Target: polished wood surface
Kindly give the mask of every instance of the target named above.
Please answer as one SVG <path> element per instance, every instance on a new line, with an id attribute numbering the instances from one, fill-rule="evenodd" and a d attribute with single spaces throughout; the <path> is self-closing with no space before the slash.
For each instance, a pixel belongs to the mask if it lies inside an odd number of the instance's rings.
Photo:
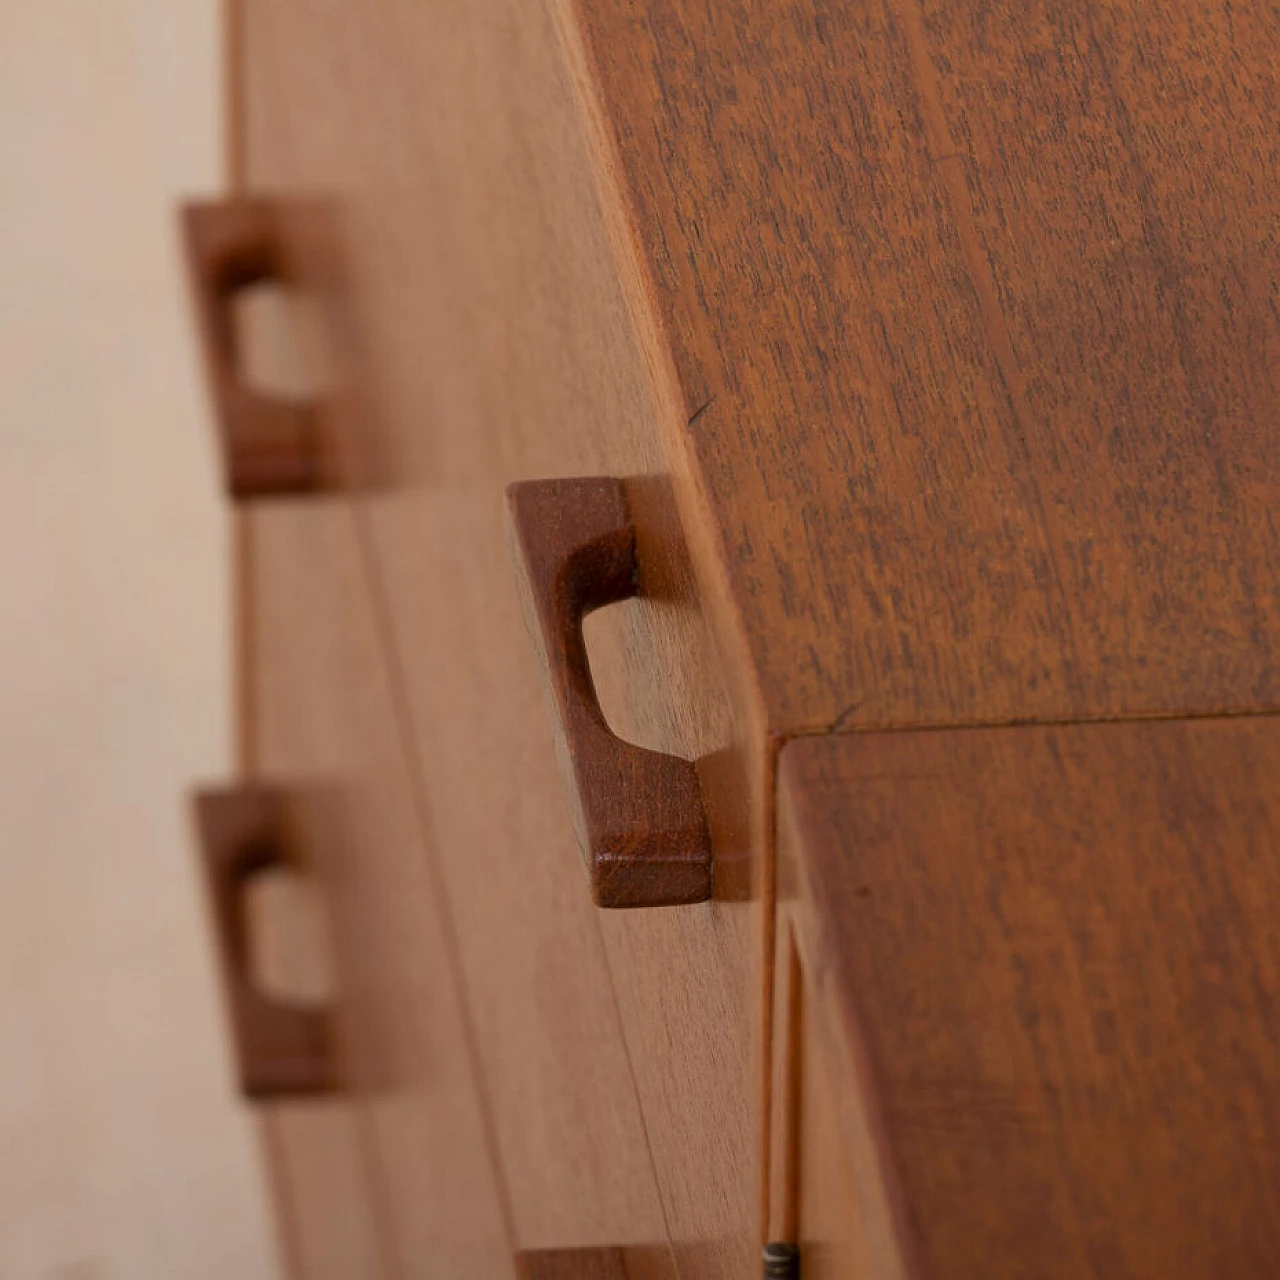
<path id="1" fill-rule="evenodd" d="M 674 1274 L 669 1253 L 665 1247 L 659 1249 L 642 1248 L 541 1251 L 522 1254 L 518 1260 L 518 1274 L 521 1280 L 671 1280 Z"/>
<path id="2" fill-rule="evenodd" d="M 838 736 L 796 741 L 782 753 L 780 813 L 785 895 L 794 916 L 811 1012 L 805 1050 L 821 1053 L 839 1104 L 842 1153 L 869 1231 L 891 1232 L 883 1273 L 937 1277 L 1270 1276 L 1280 1249 L 1280 1147 L 1275 1099 L 1280 1091 L 1280 949 L 1274 924 L 1280 903 L 1280 802 L 1272 782 L 1280 763 L 1280 719 L 1261 717 Z"/>
<path id="3" fill-rule="evenodd" d="M 413 720 L 418 780 L 430 817 L 521 1249 L 671 1241 L 685 1273 L 736 1277 L 759 1266 L 763 998 L 760 877 L 752 877 L 769 832 L 767 743 L 750 729 L 750 704 L 725 692 L 746 667 L 725 667 L 711 638 L 719 613 L 704 609 L 696 564 L 706 548 L 690 545 L 656 427 L 653 393 L 616 277 L 585 149 L 550 22 L 537 5 L 342 6 L 315 2 L 287 10 L 251 3 L 246 14 L 246 164 L 256 191 L 321 194 L 340 210 L 351 291 L 344 307 L 361 336 L 369 413 L 352 428 L 368 482 L 357 503 L 371 569 L 392 634 L 398 687 Z M 509 482 L 569 475 L 624 476 L 647 597 L 599 612 L 586 625 L 592 672 L 609 725 L 628 741 L 696 761 L 715 852 L 716 899 L 706 904 L 643 912 L 597 913 L 584 882 L 506 545 L 502 491 Z"/>
<path id="4" fill-rule="evenodd" d="M 1280 323 L 1271 286 L 1280 271 L 1277 92 L 1280 22 L 1270 5 L 1225 0 L 1159 11 L 1144 3 L 881 0 L 843 7 L 804 0 L 565 0 L 562 25 L 595 127 L 606 205 L 618 204 L 634 311 L 655 314 L 684 396 L 679 443 L 692 452 L 771 727 L 779 731 L 1088 717 L 1274 707 L 1280 694 L 1280 535 L 1274 518 L 1280 459 L 1269 438 L 1280 397 Z"/>
<path id="5" fill-rule="evenodd" d="M 507 498 L 526 615 L 543 666 L 559 757 L 595 902 L 600 907 L 624 908 L 673 906 L 704 901 L 711 896 L 711 846 L 696 767 L 677 756 L 649 751 L 619 738 L 607 725 L 593 683 L 582 626 L 586 613 L 644 594 L 636 552 L 635 533 L 622 483 L 606 476 L 582 479 L 520 482 L 509 487 Z"/>
<path id="6" fill-rule="evenodd" d="M 373 602 L 349 504 L 329 500 L 266 506 L 253 511 L 254 702 L 260 776 L 307 796 L 295 818 L 329 914 L 338 987 L 334 1004 L 348 1094 L 341 1107 L 356 1141 L 354 1172 L 332 1170 L 332 1177 L 361 1178 L 363 1196 L 326 1204 L 314 1192 L 300 1237 L 336 1226 L 314 1222 L 316 1212 L 369 1218 L 389 1275 L 397 1280 L 420 1276 L 512 1275 L 514 1248 L 484 1100 L 477 1091 L 472 1032 L 458 994 L 456 963 L 447 944 L 427 833 L 421 821 Z M 309 1171 L 304 1186 L 328 1185 L 323 1167 Z"/>
<path id="7" fill-rule="evenodd" d="M 335 415 L 356 487 L 352 529 L 404 726 L 414 806 L 481 1107 L 479 1124 L 505 1180 L 507 1237 L 521 1251 L 667 1242 L 679 1274 L 730 1278 L 756 1270 L 765 1224 L 833 1221 L 841 1196 L 806 1220 L 805 1177 L 842 1168 L 860 1203 L 858 1251 L 880 1275 L 959 1274 L 985 1260 L 1033 1274 L 1033 1245 L 1051 1248 L 1052 1266 L 1255 1265 L 1266 1228 L 1233 1219 L 1216 1253 L 1202 1239 L 1204 1204 L 1153 1204 L 1118 1132 L 1153 1142 L 1158 1176 L 1206 1195 L 1231 1156 L 1255 1176 L 1273 1173 L 1240 1115 L 1192 1096 L 1169 1059 L 1122 1042 L 1115 1026 L 1176 1028 L 1193 1060 L 1264 1115 L 1252 1083 L 1113 964 L 1115 1027 L 1081 938 L 1129 947 L 1121 918 L 1085 919 L 1092 874 L 1112 879 L 1132 920 L 1155 919 L 1144 829 L 1190 860 L 1189 830 L 1233 865 L 1251 837 L 1193 814 L 1173 821 L 1144 787 L 1171 769 L 1241 806 L 1253 802 L 1223 757 L 1157 726 L 1103 727 L 1079 760 L 1029 734 L 974 758 L 987 736 L 866 737 L 786 747 L 786 754 L 884 752 L 827 811 L 820 781 L 786 780 L 783 832 L 807 877 L 810 844 L 884 859 L 917 896 L 873 938 L 822 919 L 867 908 L 862 883 L 795 892 L 805 1032 L 792 1074 L 774 1083 L 774 984 L 774 760 L 788 737 L 842 730 L 1239 712 L 1275 706 L 1280 639 L 1275 456 L 1265 437 L 1276 403 L 1274 112 L 1269 110 L 1280 30 L 1260 5 L 1211 4 L 1191 16 L 1141 6 L 969 4 L 556 0 L 550 5 L 250 0 L 243 15 L 242 161 L 251 190 L 285 200 L 319 196 L 333 209 L 345 409 Z M 573 804 L 560 791 L 505 546 L 501 492 L 509 483 L 569 476 L 622 476 L 645 593 L 585 621 L 586 667 L 616 737 L 694 763 L 713 844 L 711 901 L 645 912 L 595 913 L 573 854 Z M 1034 811 L 1077 879 L 1061 901 L 1007 867 L 1007 891 L 977 852 Z M 1211 999 L 1156 924 L 1130 967 L 1190 1001 Z M 881 1042 L 861 1043 L 840 965 L 882 1000 L 873 1013 L 901 1032 L 885 1101 Z M 1188 1169 L 1150 1099 L 1177 1098 L 1221 1144 Z M 840 841 L 827 830 L 865 816 L 864 789 L 907 790 L 906 817 Z M 1020 932 L 1032 921 L 1071 954 L 1070 982 Z M 940 741 L 937 794 L 897 756 Z M 963 1057 L 990 1017 L 1009 1062 Z M 1185 918 L 1199 924 L 1189 871 L 1169 889 Z M 1103 852 L 1085 864 L 1067 797 Z M 773 1088 L 801 1109 L 769 1134 Z M 1082 1043 L 1050 1041 L 1052 1018 L 1074 1018 Z M 1031 761 L 1060 783 L 1060 801 L 1035 789 Z M 1273 1206 L 1257 1188 L 1239 1200 L 1264 1223 Z M 1246 1000 L 1227 1032 L 1261 1035 Z M 1129 752 L 1139 755 L 1133 794 L 1116 792 Z M 1041 1024 L 1016 1023 L 1028 999 L 1044 1002 Z M 947 942 L 914 950 L 919 920 Z"/>
<path id="8" fill-rule="evenodd" d="M 299 850 L 290 824 L 289 797 L 282 792 L 254 786 L 201 791 L 194 800 L 211 917 L 220 961 L 226 1007 L 236 1051 L 242 1092 L 253 1098 L 332 1091 L 341 1085 L 330 1019 L 324 1010 L 288 1003 L 262 990 L 253 971 L 247 892 L 254 877 L 271 868 L 305 865 L 305 851 Z"/>

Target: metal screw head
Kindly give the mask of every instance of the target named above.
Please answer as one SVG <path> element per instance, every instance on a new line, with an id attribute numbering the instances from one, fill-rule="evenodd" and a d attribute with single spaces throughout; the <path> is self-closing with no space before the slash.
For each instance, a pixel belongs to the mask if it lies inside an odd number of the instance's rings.
<path id="1" fill-rule="evenodd" d="M 799 1280 L 800 1272 L 800 1251 L 796 1244 L 785 1242 L 770 1242 L 765 1247 L 763 1255 L 763 1272 L 764 1280 Z"/>

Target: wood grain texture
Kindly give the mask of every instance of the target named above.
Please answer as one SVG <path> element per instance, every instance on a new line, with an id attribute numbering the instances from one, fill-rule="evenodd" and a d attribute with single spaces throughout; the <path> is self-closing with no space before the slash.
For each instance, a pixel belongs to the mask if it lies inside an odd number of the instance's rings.
<path id="1" fill-rule="evenodd" d="M 782 847 L 812 1012 L 806 1045 L 823 1054 L 839 1103 L 845 1159 L 868 1229 L 891 1230 L 900 1274 L 936 1277 L 1271 1276 L 1280 1246 L 1280 1052 L 1280 956 L 1274 923 L 1280 903 L 1280 807 L 1272 781 L 1280 762 L 1280 721 L 1266 716 L 1189 721 L 840 736 L 788 745 L 781 762 Z"/>
<path id="2" fill-rule="evenodd" d="M 559 758 L 596 906 L 620 908 L 675 906 L 704 901 L 711 896 L 711 846 L 696 767 L 678 756 L 650 751 L 620 739 L 607 725 L 593 684 L 582 621 L 590 611 L 642 595 L 634 527 L 621 482 L 604 476 L 583 479 L 520 482 L 507 489 L 508 509 L 526 616 L 543 668 Z"/>
<path id="3" fill-rule="evenodd" d="M 298 818 L 332 923 L 340 1031 L 349 1090 L 348 1114 L 358 1142 L 344 1177 L 362 1180 L 364 1198 L 337 1212 L 370 1216 L 390 1276 L 511 1276 L 514 1249 L 487 1116 L 476 1089 L 473 1050 L 420 817 L 353 514 L 346 502 L 272 505 L 253 513 L 259 762 L 264 779 L 308 781 L 308 805 Z M 328 1229 L 308 1214 L 298 1235 Z"/>
<path id="4" fill-rule="evenodd" d="M 753 1053 L 755 951 L 769 972 L 770 736 L 814 729 L 1167 714 L 1274 707 L 1277 689 L 1276 456 L 1265 435 L 1276 405 L 1275 17 L 1259 3 L 1158 12 L 1137 4 L 978 4 L 579 0 L 556 8 L 597 153 L 584 150 L 541 8 L 381 1 L 356 12 L 313 0 L 291 13 L 257 6 L 247 124 L 265 188 L 334 191 L 356 260 L 353 289 L 382 410 L 362 426 L 360 447 L 389 491 L 361 503 L 361 527 L 396 642 L 472 1004 L 522 1245 L 671 1234 L 682 1271 L 740 1275 L 751 1265 L 752 1092 L 734 1074 Z M 765 923 L 730 898 L 648 919 L 588 919 L 562 859 L 531 880 L 507 869 L 566 840 L 503 573 L 497 489 L 514 479 L 588 473 L 625 475 L 642 496 L 637 524 L 641 563 L 660 564 L 684 541 L 691 561 L 667 598 L 612 610 L 591 651 L 602 703 L 619 733 L 699 761 L 720 869 L 755 864 Z M 873 1117 L 841 1114 L 857 1130 L 854 1183 L 880 1178 Z M 896 1221 L 874 1250 L 885 1267 L 916 1267 Z M 500 778 L 483 813 L 464 801 L 483 766 Z M 537 1002 L 540 982 L 562 992 L 577 1018 Z M 531 1050 L 519 1076 L 502 1059 L 512 1042 Z M 623 227 L 619 286 L 605 237 Z M 1120 1237 L 1091 1247 L 1111 1261 L 1132 1245 Z M 883 1185 L 868 1231 L 895 1212 Z M 498 953 L 485 935 L 494 918 L 506 925 Z M 951 1266 L 966 1257 L 956 1214 Z M 1071 1209 L 1092 1231 L 1095 1206 Z M 718 653 L 746 653 L 718 674 Z"/>
<path id="5" fill-rule="evenodd" d="M 520 1280 L 629 1280 L 621 1251 L 617 1249 L 545 1251 L 525 1253 L 518 1259 Z"/>
<path id="6" fill-rule="evenodd" d="M 341 1086 L 330 1018 L 324 1010 L 298 1006 L 272 998 L 258 988 L 251 965 L 251 944 L 245 897 L 251 878 L 270 868 L 305 865 L 305 851 L 299 849 L 290 821 L 289 796 L 275 789 L 243 787 L 199 792 L 194 801 L 212 923 L 219 954 L 228 1019 L 234 1040 L 242 1093 L 251 1098 L 330 1092 Z"/>
<path id="7" fill-rule="evenodd" d="M 671 1256 L 665 1244 L 660 1247 L 638 1247 L 579 1250 L 555 1250 L 526 1252 L 517 1259 L 519 1280 L 674 1280 Z"/>
<path id="8" fill-rule="evenodd" d="M 702 600 L 710 542 L 686 544 L 686 475 L 671 471 L 654 419 L 661 413 L 616 277 L 581 131 L 549 21 L 540 6 L 379 3 L 358 7 L 312 1 L 292 9 L 250 5 L 248 46 L 261 66 L 250 70 L 248 168 L 261 191 L 325 193 L 340 211 L 351 261 L 349 310 L 363 332 L 376 419 L 361 424 L 358 446 L 376 478 L 358 503 L 415 728 L 418 774 L 430 811 L 511 1196 L 517 1242 L 524 1249 L 674 1241 L 681 1274 L 736 1277 L 758 1268 L 762 998 L 760 878 L 752 874 L 770 830 L 765 741 L 733 710 L 751 702 L 725 690 L 748 675 L 746 663 L 722 664 L 709 632 L 721 615 Z M 628 741 L 696 761 L 715 850 L 716 899 L 709 904 L 599 918 L 585 890 L 506 548 L 502 491 L 512 481 L 574 475 L 624 476 L 647 598 L 600 611 L 588 627 L 592 673 L 610 725 Z M 485 804 L 474 803 L 476 778 L 485 777 Z"/>
<path id="9" fill-rule="evenodd" d="M 366 1118 L 347 1095 L 334 1095 L 322 1101 L 277 1103 L 258 1107 L 261 1147 L 270 1179 L 278 1234 L 290 1280 L 347 1280 L 355 1274 L 377 1280 L 399 1280 L 392 1263 L 394 1249 L 375 1195 L 379 1175 L 370 1165 Z M 311 613 L 304 608 L 293 625 L 262 608 L 293 575 L 271 550 L 274 540 L 259 537 L 265 513 L 246 503 L 235 511 L 237 680 L 238 762 L 244 779 L 260 783 L 266 755 L 266 774 L 279 779 L 287 768 L 271 740 L 278 731 L 275 699 L 279 673 L 289 671 L 289 658 Z M 347 1039 L 339 1034 L 336 1047 L 345 1069 L 348 1062 Z M 351 1085 L 350 1072 L 344 1069 L 344 1084 Z M 308 779 L 314 795 L 315 776 Z M 313 821 L 307 832 L 317 832 Z"/>
<path id="10" fill-rule="evenodd" d="M 686 439 L 717 534 L 771 728 L 786 730 L 1072 718 L 1275 706 L 1280 689 L 1280 541 L 1274 516 L 1280 461 L 1268 438 L 1278 403 L 1276 279 L 1280 277 L 1277 81 L 1280 23 L 1271 5 L 1225 1 L 1155 12 L 1145 4 L 806 0 L 569 0 L 565 24 L 604 143 L 599 167 L 614 176 L 628 211 L 636 311 L 657 310 L 685 391 Z"/>

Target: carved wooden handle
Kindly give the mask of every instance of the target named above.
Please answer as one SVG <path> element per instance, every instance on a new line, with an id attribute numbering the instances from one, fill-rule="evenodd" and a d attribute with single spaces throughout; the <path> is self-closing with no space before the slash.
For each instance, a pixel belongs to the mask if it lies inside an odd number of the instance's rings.
<path id="1" fill-rule="evenodd" d="M 236 1047 L 243 1094 L 253 1098 L 323 1092 L 335 1089 L 339 1083 L 330 1020 L 326 1013 L 270 1000 L 255 988 L 249 969 L 249 950 L 243 899 L 245 885 L 254 874 L 288 862 L 284 830 L 285 796 L 274 789 L 248 787 L 234 790 L 201 792 L 195 801 L 208 893 L 217 936 L 224 989 Z"/>
<path id="2" fill-rule="evenodd" d="M 690 761 L 625 743 L 608 728 L 594 687 L 582 632 L 582 618 L 591 610 L 640 594 L 635 535 L 621 483 L 609 477 L 517 483 L 507 490 L 511 531 L 518 551 L 526 612 L 541 655 L 548 697 L 557 726 L 556 748 L 571 796 L 576 829 L 587 866 L 594 901 L 601 907 L 663 906 L 704 901 L 711 894 L 711 846 L 696 769 Z"/>
<path id="3" fill-rule="evenodd" d="M 259 282 L 288 279 L 276 207 L 263 201 L 232 200 L 213 204 L 189 204 L 181 210 L 186 253 L 202 341 L 205 366 L 221 434 L 227 489 L 234 498 L 316 492 L 325 486 L 314 406 L 269 398 L 242 384 L 230 303 L 235 292 Z"/>

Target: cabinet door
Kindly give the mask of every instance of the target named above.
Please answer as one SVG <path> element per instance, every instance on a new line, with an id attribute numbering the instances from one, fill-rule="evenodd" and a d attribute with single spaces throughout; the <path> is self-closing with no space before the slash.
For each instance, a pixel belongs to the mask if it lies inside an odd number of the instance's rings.
<path id="1" fill-rule="evenodd" d="M 502 1277 L 514 1266 L 502 1197 L 491 1161 L 492 1136 L 473 1073 L 472 1028 L 457 996 L 457 968 L 432 850 L 426 841 L 400 723 L 350 509 L 345 503 L 316 499 L 303 503 L 261 504 L 244 517 L 250 542 L 244 598 L 249 713 L 255 777 L 301 797 L 294 837 L 317 882 L 331 941 L 344 1094 L 335 1101 L 281 1104 L 268 1119 L 305 1277 Z"/>
<path id="2" fill-rule="evenodd" d="M 660 441 L 673 409 L 653 384 L 619 284 L 589 157 L 554 31 L 540 4 L 313 3 L 292 7 L 248 6 L 246 150 L 251 183 L 283 193 L 324 193 L 339 211 L 357 339 L 349 344 L 363 413 L 351 429 L 369 488 L 356 501 L 376 564 L 415 742 L 416 778 L 428 805 L 521 1250 L 674 1243 L 682 1274 L 741 1277 L 758 1265 L 763 917 L 751 866 L 768 828 L 763 738 L 734 713 L 712 628 L 700 565 L 710 553 L 681 515 L 697 502 Z M 708 904 L 605 914 L 591 905 L 554 756 L 537 663 L 523 623 L 507 545 L 503 491 L 514 480 L 613 474 L 626 479 L 650 597 L 608 610 L 588 623 L 593 672 L 612 727 L 646 746 L 696 759 L 715 842 L 715 898 Z"/>
<path id="3" fill-rule="evenodd" d="M 804 1071 L 799 1110 L 832 1117 L 808 1151 L 801 1122 L 799 1239 L 821 1252 L 831 1189 L 819 1181 L 836 1142 L 858 1212 L 846 1218 L 846 1244 L 855 1224 L 880 1276 L 1013 1277 L 1272 1275 L 1280 1241 L 1280 1053 L 1280 949 L 1274 924 L 1280 904 L 1280 718 L 1260 716 L 852 735 L 801 740 L 785 747 L 781 766 L 780 839 L 787 911 L 794 915 L 804 982 L 804 1057 L 815 1054 L 834 1099 Z"/>

